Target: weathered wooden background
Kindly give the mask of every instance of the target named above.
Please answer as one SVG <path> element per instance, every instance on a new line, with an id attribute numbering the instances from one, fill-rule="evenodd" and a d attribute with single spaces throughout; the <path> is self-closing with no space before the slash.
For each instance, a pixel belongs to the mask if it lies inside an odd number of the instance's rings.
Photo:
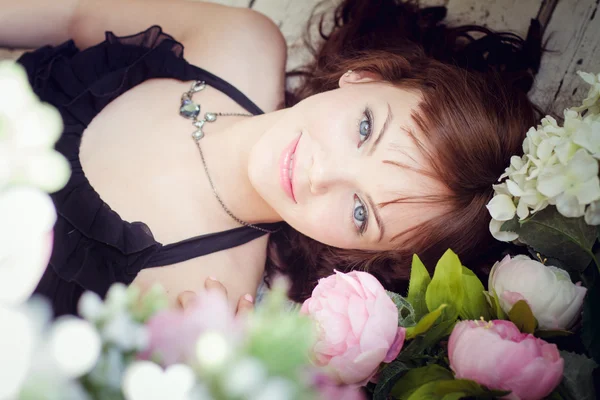
<path id="1" fill-rule="evenodd" d="M 597 16 L 600 0 L 422 0 L 425 5 L 447 5 L 449 12 L 448 22 L 465 24 L 476 23 L 497 30 L 513 31 L 524 37 L 531 19 L 538 17 L 545 29 L 546 46 L 549 51 L 543 56 L 541 69 L 531 96 L 534 101 L 544 109 L 561 115 L 564 108 L 574 104 L 584 97 L 587 92 L 587 88 L 576 74 L 577 70 L 600 73 L 600 12 Z M 209 0 L 218 3 L 241 7 L 250 7 L 267 15 L 279 25 L 288 43 L 288 69 L 303 63 L 308 55 L 304 50 L 301 39 L 308 19 L 313 8 L 320 0 Z M 20 52 L 0 50 L 0 58 L 15 58 Z M 333 6 L 340 0 L 325 0 Z"/>

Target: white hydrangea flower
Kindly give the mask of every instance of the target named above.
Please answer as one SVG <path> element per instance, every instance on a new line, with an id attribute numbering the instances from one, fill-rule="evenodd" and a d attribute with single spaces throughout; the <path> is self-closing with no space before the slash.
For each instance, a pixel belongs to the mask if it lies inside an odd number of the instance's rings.
<path id="1" fill-rule="evenodd" d="M 572 108 L 575 110 L 580 111 L 587 110 L 592 113 L 600 114 L 600 73 L 596 74 L 578 71 L 578 75 L 587 83 L 591 85 L 587 97 L 583 101 L 581 106 Z"/>
<path id="2" fill-rule="evenodd" d="M 495 239 L 501 241 L 506 242 L 510 242 L 518 239 L 518 235 L 516 232 L 506 231 L 501 231 L 501 226 L 507 221 L 499 221 L 492 218 L 490 222 L 489 228 L 492 235 Z"/>
<path id="3" fill-rule="evenodd" d="M 23 68 L 19 64 L 12 62 L 0 62 L 0 189 L 9 184 L 23 184 L 35 186 L 47 192 L 53 192 L 62 188 L 66 183 L 70 175 L 70 167 L 65 158 L 52 147 L 59 137 L 62 130 L 62 118 L 54 107 L 40 102 L 32 91 Z"/>
<path id="4" fill-rule="evenodd" d="M 591 203 L 587 208 L 584 215 L 585 222 L 589 225 L 600 225 L 600 200 Z"/>
<path id="5" fill-rule="evenodd" d="M 598 161 L 591 156 L 585 149 L 579 149 L 566 166 L 561 164 L 545 169 L 538 179 L 537 189 L 544 195 L 550 198 L 555 198 L 558 211 L 562 214 L 568 217 L 579 217 L 584 215 L 585 206 L 596 200 L 600 199 L 600 181 L 598 177 Z"/>
<path id="6" fill-rule="evenodd" d="M 161 400 L 165 399 L 176 400 L 191 400 L 191 394 L 195 384 L 196 380 L 194 373 L 189 366 L 181 364 L 176 364 L 169 367 L 164 371 L 161 367 L 154 363 L 149 361 L 138 361 L 131 364 L 127 369 L 124 375 L 122 389 L 125 396 L 126 400 Z"/>
<path id="7" fill-rule="evenodd" d="M 47 265 L 52 247 L 52 231 L 56 218 L 56 212 L 53 204 L 48 195 L 37 189 L 29 187 L 15 187 L 0 192 L 0 303 L 11 304 L 20 304 L 29 297 L 37 285 Z"/>
<path id="8" fill-rule="evenodd" d="M 600 160 L 600 115 L 588 114 L 582 121 L 580 128 L 573 135 L 573 142 L 577 145 L 582 147 L 589 151 L 593 157 Z"/>
<path id="9" fill-rule="evenodd" d="M 510 220 L 515 217 L 516 212 L 516 208 L 514 203 L 512 199 L 509 195 L 503 194 L 499 194 L 494 196 L 490 202 L 486 206 L 489 211 L 492 218 L 498 221 L 506 221 Z"/>
<path id="10" fill-rule="evenodd" d="M 511 157 L 510 164 L 499 178 L 500 184 L 493 185 L 495 195 L 487 206 L 492 218 L 489 225 L 490 231 L 496 239 L 504 241 L 514 240 L 519 237 L 515 232 L 500 232 L 502 224 L 516 216 L 522 220 L 550 205 L 555 205 L 559 213 L 567 217 L 584 217 L 588 224 L 600 225 L 600 210 L 597 202 L 600 198 L 600 181 L 598 177 L 598 162 L 600 155 L 600 74 L 579 73 L 582 78 L 592 86 L 589 93 L 582 106 L 565 110 L 563 127 L 551 116 L 544 117 L 538 126 L 530 128 L 523 142 L 524 155 Z"/>

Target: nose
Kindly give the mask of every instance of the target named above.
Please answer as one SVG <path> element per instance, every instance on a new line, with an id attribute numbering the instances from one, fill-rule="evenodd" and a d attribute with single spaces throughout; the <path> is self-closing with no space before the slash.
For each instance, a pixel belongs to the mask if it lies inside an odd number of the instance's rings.
<path id="1" fill-rule="evenodd" d="M 312 194 L 316 195 L 325 193 L 333 187 L 338 186 L 351 184 L 357 177 L 352 168 L 350 160 L 342 160 L 320 152 L 313 157 L 313 162 L 309 173 L 310 189 Z"/>

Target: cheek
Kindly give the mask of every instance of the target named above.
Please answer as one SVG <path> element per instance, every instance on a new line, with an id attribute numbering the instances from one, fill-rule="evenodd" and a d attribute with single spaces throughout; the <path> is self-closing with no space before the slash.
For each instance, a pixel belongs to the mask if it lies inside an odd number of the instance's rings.
<path id="1" fill-rule="evenodd" d="M 320 202 L 313 201 L 306 207 L 301 210 L 297 210 L 285 219 L 292 227 L 307 236 L 315 240 L 330 246 L 345 248 L 351 247 L 355 244 L 350 219 L 351 211 L 348 207 L 344 207 L 341 201 L 334 202 L 318 201 Z"/>

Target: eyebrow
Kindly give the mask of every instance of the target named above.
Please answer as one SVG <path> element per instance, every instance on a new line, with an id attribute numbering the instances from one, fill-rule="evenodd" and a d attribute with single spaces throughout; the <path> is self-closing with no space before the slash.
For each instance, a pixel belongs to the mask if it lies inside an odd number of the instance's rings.
<path id="1" fill-rule="evenodd" d="M 370 207 L 373 212 L 376 222 L 377 225 L 379 229 L 380 233 L 378 240 L 378 242 L 381 242 L 385 232 L 385 226 L 382 219 L 380 214 L 371 196 L 367 194 L 366 197 Z"/>
<path id="2" fill-rule="evenodd" d="M 377 146 L 383 137 L 392 121 L 393 117 L 391 107 L 389 103 L 387 103 L 387 109 L 388 111 L 386 119 L 377 137 L 368 153 L 369 157 L 376 150 Z M 385 226 L 382 219 L 380 214 L 371 196 L 367 194 L 366 196 L 370 207 L 373 212 L 380 234 L 377 242 L 381 242 L 382 239 L 385 233 Z"/>
<path id="3" fill-rule="evenodd" d="M 368 153 L 370 157 L 374 152 L 376 150 L 377 146 L 383 137 L 387 130 L 393 118 L 393 114 L 389 103 L 387 103 L 387 107 L 388 111 L 386 119 L 376 139 L 370 149 Z"/>

